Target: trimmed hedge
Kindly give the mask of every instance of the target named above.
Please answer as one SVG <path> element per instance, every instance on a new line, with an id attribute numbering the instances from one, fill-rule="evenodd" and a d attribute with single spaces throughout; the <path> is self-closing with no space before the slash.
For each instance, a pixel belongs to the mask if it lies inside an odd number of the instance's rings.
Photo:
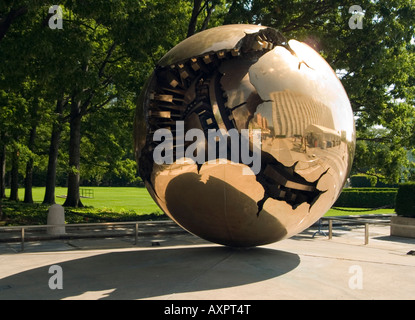
<path id="1" fill-rule="evenodd" d="M 398 191 L 396 198 L 396 205 L 395 210 L 398 216 L 402 216 L 411 217 L 415 217 L 415 183 L 406 183 L 400 185 Z"/>
<path id="2" fill-rule="evenodd" d="M 335 202 L 334 207 L 366 208 L 375 208 L 384 207 L 395 208 L 395 201 L 398 189 L 396 188 L 347 188 L 342 191 L 337 201 Z"/>

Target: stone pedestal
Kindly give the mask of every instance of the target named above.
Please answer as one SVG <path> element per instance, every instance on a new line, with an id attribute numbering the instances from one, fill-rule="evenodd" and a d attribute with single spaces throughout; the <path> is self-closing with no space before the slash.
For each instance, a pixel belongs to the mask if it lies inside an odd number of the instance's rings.
<path id="1" fill-rule="evenodd" d="M 395 217 L 391 217 L 391 228 L 390 232 L 391 236 L 397 236 L 402 237 L 415 238 L 415 218 L 398 216 L 393 216 Z"/>
<path id="2" fill-rule="evenodd" d="M 60 235 L 65 234 L 65 226 L 63 226 L 65 223 L 65 214 L 64 209 L 61 205 L 55 204 L 49 208 L 47 223 L 49 226 L 47 229 L 47 233 L 53 235 Z"/>

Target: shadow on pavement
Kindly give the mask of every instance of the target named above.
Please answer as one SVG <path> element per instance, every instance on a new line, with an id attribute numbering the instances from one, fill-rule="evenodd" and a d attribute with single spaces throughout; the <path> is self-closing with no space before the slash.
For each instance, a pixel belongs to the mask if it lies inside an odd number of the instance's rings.
<path id="1" fill-rule="evenodd" d="M 413 238 L 409 238 L 394 236 L 376 236 L 378 237 L 373 237 L 373 239 L 395 242 L 409 244 L 414 244 L 415 246 L 415 239 Z"/>
<path id="2" fill-rule="evenodd" d="M 41 267 L 16 274 L 0 280 L 0 299 L 21 299 L 25 300 L 40 299 L 62 299 L 69 298 L 96 299 L 141 299 L 169 295 L 176 293 L 193 292 L 233 287 L 262 281 L 282 275 L 296 268 L 300 262 L 299 256 L 288 252 L 263 248 L 237 249 L 216 247 L 186 248 L 165 248 L 105 253 L 64 262 L 57 264 L 62 268 L 63 278 L 63 289 L 50 290 L 48 283 L 53 274 L 48 273 L 50 266 Z"/>

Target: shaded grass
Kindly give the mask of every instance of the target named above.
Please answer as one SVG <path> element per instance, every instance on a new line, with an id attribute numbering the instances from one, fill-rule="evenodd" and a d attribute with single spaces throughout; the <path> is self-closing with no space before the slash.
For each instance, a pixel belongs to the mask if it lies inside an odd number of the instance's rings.
<path id="1" fill-rule="evenodd" d="M 82 223 L 116 222 L 129 221 L 142 221 L 167 219 L 167 216 L 161 213 L 137 214 L 135 211 L 119 212 L 111 210 L 91 208 L 88 207 L 84 208 L 65 208 L 65 222 L 69 224 Z M 6 218 L 0 225 L 47 225 L 47 220 L 49 206 L 37 203 L 33 204 L 27 204 L 16 202 L 5 201 L 3 204 L 3 211 L 5 214 Z"/>

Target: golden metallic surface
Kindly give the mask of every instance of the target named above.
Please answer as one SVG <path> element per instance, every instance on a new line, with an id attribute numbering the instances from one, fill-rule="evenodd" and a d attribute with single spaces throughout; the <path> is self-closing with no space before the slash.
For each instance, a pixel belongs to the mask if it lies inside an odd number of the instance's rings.
<path id="1" fill-rule="evenodd" d="M 352 111 L 346 92 L 330 66 L 319 54 L 305 44 L 294 40 L 286 41 L 280 33 L 270 28 L 246 25 L 230 25 L 207 30 L 187 39 L 174 48 L 161 60 L 144 88 L 137 107 L 135 123 L 135 148 L 140 173 L 152 197 L 165 213 L 185 229 L 209 241 L 230 246 L 258 246 L 281 240 L 299 233 L 314 223 L 328 211 L 340 194 L 351 168 L 355 146 L 355 131 Z M 208 133 L 212 130 L 229 134 L 230 138 L 226 143 L 227 154 L 209 153 Z M 161 129 L 171 133 L 171 147 L 163 153 L 174 156 L 171 162 L 154 161 L 156 152 L 165 143 L 153 138 Z M 243 136 L 249 129 L 250 162 L 246 162 L 242 150 Z M 234 136 L 241 144 L 235 159 Z M 257 169 L 255 161 L 261 161 Z"/>
<path id="2" fill-rule="evenodd" d="M 255 33 L 262 29 L 265 29 L 265 27 L 253 25 L 244 25 L 227 25 L 220 27 L 220 29 L 215 28 L 204 31 L 186 39 L 172 49 L 159 61 L 158 65 L 163 67 L 186 60 L 193 57 L 200 56 L 206 57 L 205 62 L 209 62 L 211 58 L 209 54 L 212 53 L 219 54 L 225 50 L 231 50 L 235 48 L 240 40 L 247 34 Z"/>

